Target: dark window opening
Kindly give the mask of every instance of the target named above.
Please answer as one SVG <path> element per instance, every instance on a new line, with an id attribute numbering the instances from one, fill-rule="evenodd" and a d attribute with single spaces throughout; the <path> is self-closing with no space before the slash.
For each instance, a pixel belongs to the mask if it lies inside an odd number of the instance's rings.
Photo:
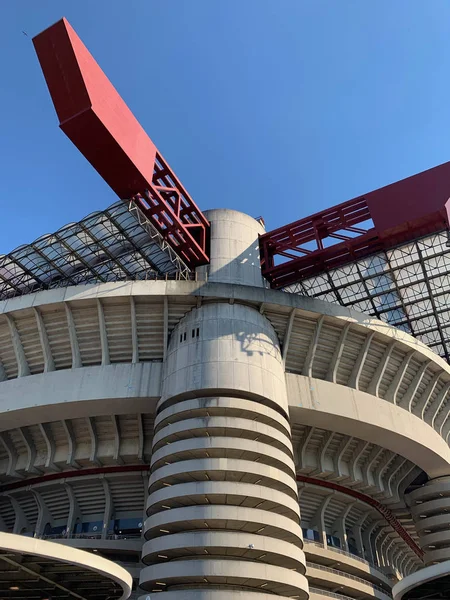
<path id="1" fill-rule="evenodd" d="M 302 528 L 304 538 L 308 539 L 312 541 L 320 542 L 321 540 L 320 533 L 316 530 L 311 529 L 307 528 Z"/>
<path id="2" fill-rule="evenodd" d="M 326 537 L 327 541 L 327 545 L 330 546 L 338 548 L 341 548 L 341 541 L 338 537 L 333 535 L 327 534 Z"/>

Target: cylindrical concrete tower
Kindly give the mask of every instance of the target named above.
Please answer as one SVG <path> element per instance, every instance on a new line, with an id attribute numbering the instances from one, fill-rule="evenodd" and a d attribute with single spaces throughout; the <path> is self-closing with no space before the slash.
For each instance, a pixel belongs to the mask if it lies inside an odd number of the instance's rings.
<path id="1" fill-rule="evenodd" d="M 265 281 L 261 274 L 258 235 L 265 233 L 263 226 L 253 218 L 243 213 L 234 210 L 224 209 L 213 209 L 203 212 L 211 225 L 210 264 L 197 269 L 201 279 L 206 279 L 211 282 L 216 282 L 261 287 L 265 287 Z"/>
<path id="2" fill-rule="evenodd" d="M 172 332 L 164 373 L 162 396 L 157 407 L 153 444 L 143 559 L 148 566 L 141 571 L 140 585 L 148 591 L 157 590 L 170 600 L 200 599 L 219 600 L 295 597 L 303 599 L 308 597 L 303 546 L 284 371 L 277 335 L 269 321 L 253 307 L 225 300 L 204 303 L 187 314 Z M 210 280 L 256 284 L 262 279 L 258 272 L 259 260 L 256 254 L 258 223 L 236 211 L 209 211 L 212 224 L 212 259 Z M 163 592 L 169 584 L 172 592 Z"/>
<path id="3" fill-rule="evenodd" d="M 428 481 L 424 486 L 418 488 L 409 494 L 407 498 L 419 538 L 421 547 L 424 551 L 424 561 L 426 566 L 450 560 L 450 520 L 448 512 L 450 505 L 450 477 L 442 477 Z"/>

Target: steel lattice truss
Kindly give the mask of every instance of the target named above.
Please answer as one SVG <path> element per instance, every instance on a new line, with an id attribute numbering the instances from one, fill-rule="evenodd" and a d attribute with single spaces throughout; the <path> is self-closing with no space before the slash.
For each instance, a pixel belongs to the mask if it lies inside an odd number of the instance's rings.
<path id="1" fill-rule="evenodd" d="M 35 37 L 33 41 L 59 120 L 61 129 L 103 178 L 121 200 L 131 198 L 150 225 L 164 240 L 166 247 L 170 248 L 190 270 L 209 263 L 207 248 L 210 225 L 187 191 L 89 52 L 66 19 L 62 19 Z"/>
<path id="2" fill-rule="evenodd" d="M 31 244 L 21 246 L 9 254 L 0 256 L 0 300 L 41 290 L 74 285 L 133 279 L 157 278 L 169 274 L 188 274 L 187 270 L 135 206 L 119 200 L 104 211 L 92 213 L 79 222 L 66 225 L 53 234 L 44 235 Z"/>
<path id="3" fill-rule="evenodd" d="M 376 317 L 412 335 L 427 345 L 438 354 L 450 362 L 450 249 L 447 245 L 448 241 L 447 232 L 443 231 L 397 247 L 390 250 L 382 251 L 344 266 L 313 276 L 286 288 L 285 291 L 306 295 L 342 305 Z"/>

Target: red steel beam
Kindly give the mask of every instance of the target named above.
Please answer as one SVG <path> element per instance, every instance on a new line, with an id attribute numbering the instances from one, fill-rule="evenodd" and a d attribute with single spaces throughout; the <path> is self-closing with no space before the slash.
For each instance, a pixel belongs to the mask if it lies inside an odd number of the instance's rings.
<path id="1" fill-rule="evenodd" d="M 260 236 L 260 250 L 263 273 L 275 289 L 290 285 L 310 276 L 341 266 L 358 259 L 432 233 L 449 228 L 450 161 L 441 165 L 295 222 Z"/>
<path id="2" fill-rule="evenodd" d="M 190 269 L 208 263 L 207 242 L 209 231 L 209 223 L 162 156 L 66 19 L 62 19 L 35 37 L 33 41 L 60 123 L 60 127 L 85 157 L 121 199 L 133 199 L 158 231 Z"/>

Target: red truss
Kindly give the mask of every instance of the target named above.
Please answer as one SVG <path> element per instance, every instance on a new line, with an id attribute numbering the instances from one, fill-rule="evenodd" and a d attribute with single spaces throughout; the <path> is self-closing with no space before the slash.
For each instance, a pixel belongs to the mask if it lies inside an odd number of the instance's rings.
<path id="1" fill-rule="evenodd" d="M 267 233 L 260 237 L 260 249 L 263 273 L 274 288 L 282 288 L 318 273 L 338 267 L 383 249 L 387 249 L 422 236 L 447 229 L 449 223 L 447 202 L 450 196 L 450 162 L 439 166 L 318 213 Z M 274 263 L 277 256 L 280 264 Z"/>
<path id="2" fill-rule="evenodd" d="M 60 122 L 61 128 L 85 157 L 121 199 L 133 199 L 155 228 L 190 269 L 209 262 L 206 247 L 209 229 L 209 223 L 158 151 L 158 150 L 65 18 L 32 39 Z"/>

